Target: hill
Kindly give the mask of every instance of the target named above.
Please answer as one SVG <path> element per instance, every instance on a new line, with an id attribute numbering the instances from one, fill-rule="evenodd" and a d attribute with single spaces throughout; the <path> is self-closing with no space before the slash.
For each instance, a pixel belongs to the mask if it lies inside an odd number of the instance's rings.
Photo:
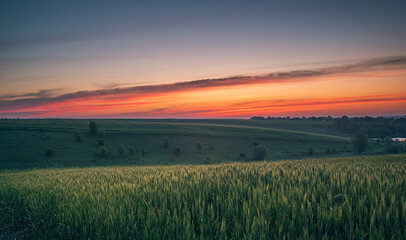
<path id="1" fill-rule="evenodd" d="M 326 156 L 351 155 L 353 150 L 349 137 L 330 130 L 324 125 L 329 123 L 311 122 L 275 121 L 267 122 L 247 120 L 96 120 L 99 132 L 94 136 L 89 133 L 89 120 L 47 119 L 49 120 L 0 120 L 0 169 L 14 169 L 56 167 L 95 166 L 124 165 L 161 165 L 214 163 L 236 161 L 251 161 L 253 149 L 256 145 L 263 145 L 266 149 L 266 159 L 271 160 L 317 156 Z M 165 138 L 168 144 L 164 146 Z"/>

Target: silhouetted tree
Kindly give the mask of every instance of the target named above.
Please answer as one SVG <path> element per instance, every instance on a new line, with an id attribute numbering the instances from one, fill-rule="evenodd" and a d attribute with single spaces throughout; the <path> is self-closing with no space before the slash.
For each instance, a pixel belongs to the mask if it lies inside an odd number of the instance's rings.
<path id="1" fill-rule="evenodd" d="M 89 126 L 90 134 L 92 135 L 96 135 L 97 133 L 97 128 L 98 130 L 97 123 L 94 121 L 90 121 Z"/>
<path id="2" fill-rule="evenodd" d="M 364 151 L 366 149 L 367 145 L 367 141 L 366 137 L 364 133 L 360 131 L 357 131 L 353 137 L 352 140 L 353 145 L 356 151 L 360 153 Z"/>
<path id="3" fill-rule="evenodd" d="M 102 146 L 100 149 L 100 156 L 102 157 L 110 155 L 111 151 L 111 147 L 109 146 Z"/>
<path id="4" fill-rule="evenodd" d="M 45 154 L 45 155 L 50 157 L 51 156 L 52 156 L 54 152 L 53 148 L 50 147 L 46 149 Z"/>
<path id="5" fill-rule="evenodd" d="M 167 137 L 165 137 L 163 142 L 163 146 L 164 148 L 168 148 L 169 146 L 169 138 Z"/>
<path id="6" fill-rule="evenodd" d="M 266 150 L 265 146 L 256 146 L 255 148 L 254 146 L 253 153 L 253 161 L 257 161 L 264 160 L 266 156 Z"/>
<path id="7" fill-rule="evenodd" d="M 81 132 L 77 130 L 75 132 L 75 139 L 77 142 L 81 142 L 82 139 Z"/>
<path id="8" fill-rule="evenodd" d="M 181 149 L 178 147 L 176 147 L 175 150 L 175 152 L 177 155 L 181 154 Z"/>
<path id="9" fill-rule="evenodd" d="M 125 146 L 121 144 L 119 144 L 118 149 L 118 151 L 120 155 L 124 155 L 126 150 Z"/>
<path id="10" fill-rule="evenodd" d="M 313 148 L 311 147 L 309 147 L 308 152 L 309 156 L 312 156 L 313 154 Z"/>
<path id="11" fill-rule="evenodd" d="M 132 147 L 128 147 L 128 150 L 130 155 L 134 154 L 134 148 Z"/>
<path id="12" fill-rule="evenodd" d="M 147 151 L 146 150 L 145 148 L 141 148 L 140 152 L 141 152 L 142 157 L 144 157 L 145 156 Z"/>
<path id="13" fill-rule="evenodd" d="M 198 145 L 196 146 L 198 151 L 200 151 L 202 147 L 200 142 L 196 144 Z"/>

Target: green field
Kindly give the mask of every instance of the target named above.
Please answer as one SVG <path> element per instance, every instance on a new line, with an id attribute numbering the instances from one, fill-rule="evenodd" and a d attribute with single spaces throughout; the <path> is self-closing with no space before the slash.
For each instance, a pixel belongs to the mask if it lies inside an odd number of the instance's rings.
<path id="1" fill-rule="evenodd" d="M 4 238 L 39 239 L 270 239 L 406 239 L 406 155 L 385 155 L 288 161 L 199 165 L 140 167 L 102 167 L 59 169 L 49 169 L 22 171 L 11 170 L 0 172 L 0 230 Z"/>
<path id="2" fill-rule="evenodd" d="M 0 120 L 0 169 L 22 169 L 54 167 L 110 166 L 115 165 L 163 165 L 186 164 L 210 164 L 222 162 L 249 161 L 255 144 L 266 146 L 267 160 L 290 159 L 295 158 L 347 156 L 354 154 L 353 148 L 349 137 L 327 129 L 329 124 L 318 121 L 299 122 L 289 121 L 218 120 L 97 120 L 99 132 L 95 137 L 89 133 L 89 120 Z M 104 147 L 111 149 L 109 154 L 101 155 L 101 147 L 97 145 L 100 139 L 104 139 Z M 75 131 L 80 131 L 82 141 L 75 141 Z M 48 148 L 53 148 L 53 156 L 46 156 L 45 152 Z M 169 138 L 169 145 L 166 149 L 163 144 L 165 138 Z M 377 150 L 372 147 L 366 152 L 373 155 Z M 120 155 L 119 150 L 120 143 L 124 148 L 124 152 Z M 241 158 L 239 153 L 244 153 L 247 158 Z M 174 152 L 177 147 L 182 151 L 179 153 Z M 313 148 L 313 153 L 309 155 L 309 148 Z M 196 149 L 199 142 L 202 149 Z"/>

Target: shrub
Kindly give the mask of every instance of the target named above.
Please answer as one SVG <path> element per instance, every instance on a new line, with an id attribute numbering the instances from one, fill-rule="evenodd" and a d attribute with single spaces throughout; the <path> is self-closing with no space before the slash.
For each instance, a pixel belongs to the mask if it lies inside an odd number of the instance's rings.
<path id="1" fill-rule="evenodd" d="M 120 155 L 124 155 L 126 150 L 125 146 L 121 144 L 119 144 L 118 149 L 118 151 Z"/>
<path id="2" fill-rule="evenodd" d="M 308 152 L 309 156 L 312 156 L 313 154 L 313 148 L 311 147 L 309 147 Z"/>
<path id="3" fill-rule="evenodd" d="M 202 148 L 200 141 L 199 144 L 198 142 L 196 147 L 199 152 Z"/>
<path id="4" fill-rule="evenodd" d="M 180 155 L 181 153 L 181 149 L 178 147 L 176 147 L 175 150 L 175 154 Z"/>
<path id="5" fill-rule="evenodd" d="M 239 152 L 239 157 L 243 159 L 244 160 L 246 160 L 246 154 L 241 152 L 240 154 Z"/>
<path id="6" fill-rule="evenodd" d="M 109 146 L 104 146 L 100 148 L 100 156 L 102 157 L 107 156 L 111 154 L 111 147 Z"/>
<path id="7" fill-rule="evenodd" d="M 75 132 L 75 138 L 76 142 L 81 142 L 82 140 L 81 132 L 77 130 Z"/>
<path id="8" fill-rule="evenodd" d="M 168 148 L 169 146 L 169 138 L 167 137 L 165 137 L 163 141 L 163 146 L 164 148 Z"/>
<path id="9" fill-rule="evenodd" d="M 364 133 L 360 131 L 357 131 L 354 136 L 353 135 L 352 141 L 355 151 L 359 152 L 360 153 L 364 151 L 366 149 L 367 145 L 367 141 L 366 137 Z"/>
<path id="10" fill-rule="evenodd" d="M 98 130 L 97 123 L 94 121 L 90 121 L 89 126 L 89 130 L 91 135 L 96 135 L 97 133 L 97 128 Z"/>
<path id="11" fill-rule="evenodd" d="M 253 161 L 260 161 L 265 159 L 266 155 L 266 150 L 265 146 L 256 146 L 255 148 L 254 146 L 253 153 Z"/>
<path id="12" fill-rule="evenodd" d="M 143 158 L 146 154 L 146 152 L 147 152 L 145 148 L 141 148 L 140 151 Z"/>
<path id="13" fill-rule="evenodd" d="M 52 156 L 54 152 L 53 148 L 50 147 L 46 149 L 45 154 L 45 155 L 50 157 L 51 156 Z"/>
<path id="14" fill-rule="evenodd" d="M 404 152 L 404 149 L 402 145 L 400 144 L 393 144 L 391 145 L 386 147 L 386 150 L 385 148 L 386 153 L 400 153 Z"/>
<path id="15" fill-rule="evenodd" d="M 128 151 L 130 155 L 134 154 L 134 148 L 132 147 L 128 147 Z"/>

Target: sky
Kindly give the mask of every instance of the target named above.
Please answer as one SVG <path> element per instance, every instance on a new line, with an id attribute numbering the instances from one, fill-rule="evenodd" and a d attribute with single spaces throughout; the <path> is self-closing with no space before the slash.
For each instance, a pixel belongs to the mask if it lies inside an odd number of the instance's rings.
<path id="1" fill-rule="evenodd" d="M 0 117 L 5 118 L 246 118 L 255 116 L 395 116 L 406 115 L 406 10 L 406 1 L 344 0 L 318 1 L 127 1 L 44 1 L 0 0 Z"/>

